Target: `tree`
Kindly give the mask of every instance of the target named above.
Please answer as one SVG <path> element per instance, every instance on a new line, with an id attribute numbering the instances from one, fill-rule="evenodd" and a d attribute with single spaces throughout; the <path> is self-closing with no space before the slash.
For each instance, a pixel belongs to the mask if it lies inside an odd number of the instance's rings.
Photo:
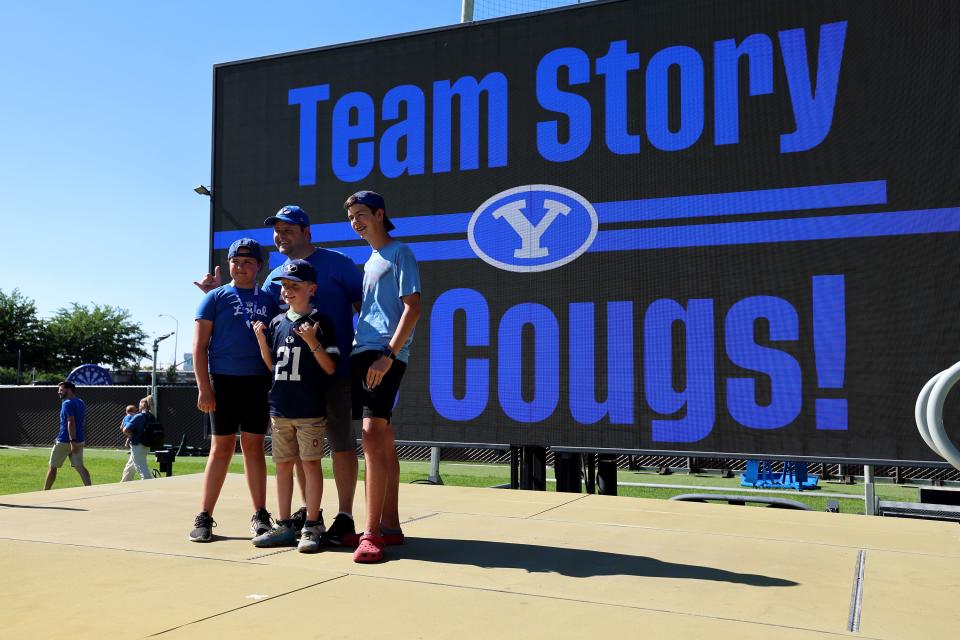
<path id="1" fill-rule="evenodd" d="M 31 365 L 41 367 L 49 363 L 44 360 L 47 353 L 45 346 L 47 342 L 45 327 L 38 317 L 35 302 L 21 294 L 17 288 L 9 295 L 0 290 L 0 354 L 10 354 L 13 358 L 8 365 L 15 367 L 16 355 L 19 350 L 22 354 L 23 366 Z"/>
<path id="2" fill-rule="evenodd" d="M 142 345 L 146 336 L 139 324 L 131 320 L 128 310 L 109 306 L 93 304 L 91 308 L 74 302 L 69 309 L 61 308 L 47 324 L 55 367 L 69 370 L 81 364 L 106 364 L 119 369 L 148 356 Z"/>

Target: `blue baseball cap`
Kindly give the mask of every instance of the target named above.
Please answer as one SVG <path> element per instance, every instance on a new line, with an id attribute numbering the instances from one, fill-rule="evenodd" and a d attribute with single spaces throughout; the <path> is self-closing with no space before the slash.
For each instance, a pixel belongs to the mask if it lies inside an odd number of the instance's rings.
<path id="1" fill-rule="evenodd" d="M 249 238 L 243 238 L 233 242 L 230 246 L 228 252 L 228 260 L 236 256 L 243 257 L 250 257 L 255 259 L 259 262 L 263 262 L 261 250 L 261 246 L 256 240 Z"/>
<path id="2" fill-rule="evenodd" d="M 317 278 L 315 269 L 310 263 L 302 259 L 295 259 L 287 262 L 283 265 L 280 273 L 272 278 L 272 282 L 286 279 L 298 282 L 307 282 L 316 283 Z"/>
<path id="3" fill-rule="evenodd" d="M 368 190 L 363 190 L 355 193 L 348 198 L 346 208 L 355 204 L 362 204 L 368 206 L 373 213 L 378 209 L 384 210 L 383 220 L 386 231 L 391 231 L 396 227 L 387 217 L 384 198 L 378 193 Z"/>
<path id="4" fill-rule="evenodd" d="M 281 221 L 302 226 L 310 226 L 310 222 L 309 217 L 303 209 L 296 205 L 285 205 L 273 216 L 267 218 L 263 221 L 265 226 L 273 226 L 276 222 Z"/>

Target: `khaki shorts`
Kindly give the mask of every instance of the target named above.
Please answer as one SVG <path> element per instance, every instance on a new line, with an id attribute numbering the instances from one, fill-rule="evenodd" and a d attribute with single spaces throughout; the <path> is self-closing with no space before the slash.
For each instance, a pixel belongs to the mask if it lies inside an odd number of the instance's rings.
<path id="1" fill-rule="evenodd" d="M 75 454 L 71 454 L 71 443 L 67 442 L 56 442 L 52 450 L 49 461 L 49 466 L 53 468 L 61 468 L 66 459 L 69 457 L 73 467 L 78 468 L 83 466 L 83 450 L 84 442 L 77 442 L 80 448 L 79 452 Z"/>
<path id="2" fill-rule="evenodd" d="M 303 460 L 318 460 L 322 458 L 324 447 L 324 432 L 327 420 L 323 417 L 290 419 L 271 415 L 272 443 L 272 456 L 275 462 L 285 462 L 299 458 Z"/>

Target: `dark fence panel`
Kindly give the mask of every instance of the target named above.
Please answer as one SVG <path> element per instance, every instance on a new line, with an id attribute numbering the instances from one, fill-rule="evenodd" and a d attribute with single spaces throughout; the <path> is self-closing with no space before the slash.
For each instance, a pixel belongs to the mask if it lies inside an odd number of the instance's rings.
<path id="1" fill-rule="evenodd" d="M 17 387 L 0 387 L 0 445 L 47 446 L 53 443 L 59 428 L 59 409 L 61 403 L 55 386 L 21 386 Z M 98 386 L 94 387 L 78 387 L 77 394 L 86 404 L 86 445 L 93 447 L 115 448 L 124 446 L 125 439 L 119 429 L 126 405 L 137 405 L 139 400 L 150 393 L 149 386 Z M 202 414 L 196 409 L 196 388 L 187 386 L 160 386 L 157 391 L 159 412 L 158 418 L 165 430 L 165 442 L 177 445 L 185 435 L 187 444 L 198 446 L 202 444 L 204 435 Z"/>

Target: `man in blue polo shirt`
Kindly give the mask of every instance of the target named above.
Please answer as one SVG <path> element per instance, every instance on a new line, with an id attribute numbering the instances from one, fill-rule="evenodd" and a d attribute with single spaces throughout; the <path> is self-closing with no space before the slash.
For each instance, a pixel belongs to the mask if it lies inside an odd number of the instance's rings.
<path id="1" fill-rule="evenodd" d="M 312 265 L 316 273 L 316 291 L 311 302 L 316 311 L 327 316 L 332 322 L 339 350 L 336 369 L 326 385 L 327 424 L 326 437 L 331 450 L 335 483 L 337 488 L 339 512 L 324 536 L 324 542 L 336 546 L 354 546 L 357 539 L 352 513 L 352 508 L 358 472 L 355 435 L 351 418 L 349 358 L 352 343 L 354 304 L 358 307 L 362 297 L 362 274 L 350 259 L 338 252 L 314 246 L 312 242 L 309 217 L 303 209 L 295 205 L 285 205 L 274 215 L 264 220 L 264 224 L 273 227 L 275 245 L 288 261 L 299 259 L 305 260 Z M 282 304 L 279 278 L 285 265 L 280 265 L 269 274 L 264 284 L 264 290 L 270 292 Z"/>
<path id="2" fill-rule="evenodd" d="M 60 414 L 60 427 L 55 444 L 51 452 L 44 490 L 50 490 L 56 478 L 58 470 L 69 456 L 72 465 L 80 476 L 81 480 L 86 487 L 91 485 L 90 475 L 83 463 L 83 450 L 85 442 L 85 403 L 75 395 L 76 387 L 71 381 L 63 381 L 58 386 L 58 394 L 62 400 Z"/>

